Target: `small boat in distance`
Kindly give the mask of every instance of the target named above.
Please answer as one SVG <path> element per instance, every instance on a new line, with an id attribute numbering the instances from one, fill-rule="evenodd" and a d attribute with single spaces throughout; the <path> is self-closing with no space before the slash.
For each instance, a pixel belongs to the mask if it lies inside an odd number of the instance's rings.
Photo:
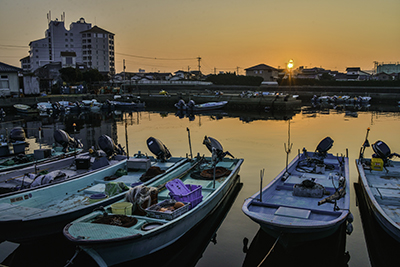
<path id="1" fill-rule="evenodd" d="M 315 152 L 309 152 L 304 148 L 302 154 L 298 154 L 288 166 L 265 187 L 260 186 L 260 191 L 245 200 L 242 210 L 247 216 L 260 225 L 263 230 L 278 240 L 284 246 L 295 246 L 304 242 L 323 238 L 332 234 L 345 222 L 350 213 L 350 193 L 348 156 L 336 156 L 326 152 L 333 146 L 333 141 L 330 137 L 326 137 L 318 145 Z M 352 226 L 348 225 L 349 233 Z"/>
<path id="2" fill-rule="evenodd" d="M 28 105 L 22 104 L 14 104 L 13 106 L 16 110 L 19 113 L 29 115 L 35 115 L 39 113 L 39 110 L 33 108 Z"/>
<path id="3" fill-rule="evenodd" d="M 221 109 L 225 107 L 228 103 L 228 101 L 211 102 L 207 102 L 202 104 L 197 104 L 192 100 L 190 100 L 187 105 L 184 100 L 180 98 L 179 102 L 174 105 L 178 110 L 182 110 L 188 112 L 195 112 L 212 110 Z"/>
<path id="4" fill-rule="evenodd" d="M 370 146 L 368 139 L 369 128 L 368 128 L 365 140 L 360 150 L 359 159 L 356 160 L 356 164 L 359 175 L 359 182 L 365 198 L 368 209 L 382 228 L 394 239 L 400 243 L 400 161 L 396 161 L 390 160 L 394 157 L 400 157 L 399 153 L 392 153 L 388 145 L 380 140 L 377 141 L 371 145 L 374 152 L 371 158 L 364 158 L 365 148 Z"/>
<path id="5" fill-rule="evenodd" d="M 25 154 L 25 149 L 30 145 L 25 141 L 26 137 L 25 132 L 23 128 L 21 127 L 14 127 L 10 132 L 9 134 L 7 130 L 5 135 L 0 135 L 0 159 L 4 158 L 2 157 L 7 157 L 21 154 Z"/>
<path id="6" fill-rule="evenodd" d="M 212 157 L 197 156 L 189 163 L 191 167 L 184 173 L 177 178 L 165 177 L 154 181 L 145 187 L 139 186 L 133 188 L 126 194 L 125 201 L 115 203 L 101 210 L 93 212 L 74 221 L 66 226 L 63 232 L 67 239 L 73 242 L 94 259 L 99 266 L 110 266 L 137 259 L 150 255 L 174 243 L 196 226 L 206 219 L 209 214 L 218 209 L 225 198 L 237 183 L 238 175 L 243 159 L 229 159 L 224 157 L 230 152 L 223 152 L 222 147 L 219 142 L 210 137 L 206 137 L 203 142 L 212 153 Z M 152 191 L 155 196 L 153 205 L 141 211 L 139 206 L 135 203 L 132 211 L 132 195 L 137 196 L 139 192 L 145 192 Z M 127 205 L 128 209 L 122 213 L 117 212 L 115 205 Z M 115 224 L 111 222 L 117 217 L 125 224 Z"/>

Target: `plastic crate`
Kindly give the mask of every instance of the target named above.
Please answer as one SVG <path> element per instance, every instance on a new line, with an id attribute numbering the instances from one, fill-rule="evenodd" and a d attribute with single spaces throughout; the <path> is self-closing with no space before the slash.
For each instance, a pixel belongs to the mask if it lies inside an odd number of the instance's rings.
<path id="1" fill-rule="evenodd" d="M 147 215 L 150 217 L 161 219 L 171 220 L 176 218 L 186 212 L 190 209 L 190 203 L 184 202 L 182 203 L 185 205 L 176 210 L 172 212 L 164 212 L 156 211 L 161 207 L 166 207 L 176 204 L 174 203 L 178 202 L 172 199 L 168 199 L 156 204 L 151 206 L 148 208 L 146 208 Z"/>
<path id="2" fill-rule="evenodd" d="M 202 195 L 202 186 L 200 185 L 186 184 L 185 185 L 179 180 L 182 184 L 178 183 L 174 183 L 173 186 L 166 184 L 166 186 L 170 191 L 169 195 L 174 199 L 177 201 L 186 202 L 190 202 L 191 204 L 191 209 L 193 208 L 202 201 L 203 196 Z M 173 182 L 176 180 L 172 181 Z"/>
<path id="3" fill-rule="evenodd" d="M 166 188 L 175 195 L 189 194 L 192 191 L 187 187 L 186 187 L 180 179 L 175 179 L 167 183 L 166 184 Z"/>

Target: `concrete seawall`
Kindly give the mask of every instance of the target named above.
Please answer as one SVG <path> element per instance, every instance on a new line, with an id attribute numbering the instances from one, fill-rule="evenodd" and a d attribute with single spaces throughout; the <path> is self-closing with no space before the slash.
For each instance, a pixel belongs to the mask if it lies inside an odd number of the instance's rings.
<path id="1" fill-rule="evenodd" d="M 187 102 L 192 98 L 197 104 L 214 101 L 228 101 L 227 110 L 264 110 L 266 106 L 271 109 L 278 110 L 296 109 L 300 107 L 302 103 L 309 103 L 313 95 L 339 95 L 362 96 L 367 95 L 372 97 L 371 103 L 397 104 L 400 99 L 400 87 L 329 87 L 307 86 L 276 86 L 272 87 L 230 86 L 185 87 L 152 86 L 141 86 L 138 88 L 131 88 L 133 95 L 140 96 L 142 101 L 145 102 L 147 107 L 171 107 L 182 98 Z M 88 94 L 79 94 L 77 95 L 52 95 L 37 97 L 7 98 L 0 98 L 0 107 L 5 108 L 11 108 L 15 104 L 20 103 L 32 106 L 40 102 L 54 102 L 63 100 L 67 100 L 72 102 L 96 98 L 99 102 L 103 102 L 108 99 L 113 100 L 113 94 L 102 94 L 98 95 Z M 238 95 L 243 91 L 253 91 L 276 92 L 283 93 L 283 96 L 266 96 L 250 98 L 242 98 Z M 168 97 L 157 95 L 161 89 L 165 89 L 170 93 Z M 211 93 L 213 91 L 221 91 L 225 93 L 221 96 L 216 96 Z M 289 97 L 285 98 L 285 94 L 294 95 L 299 95 L 298 100 Z"/>

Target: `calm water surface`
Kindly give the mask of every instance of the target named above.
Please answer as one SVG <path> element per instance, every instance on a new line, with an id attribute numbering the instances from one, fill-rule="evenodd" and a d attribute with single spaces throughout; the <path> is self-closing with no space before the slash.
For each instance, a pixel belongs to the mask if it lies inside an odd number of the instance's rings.
<path id="1" fill-rule="evenodd" d="M 70 134 L 82 139 L 86 149 L 95 144 L 100 134 L 106 134 L 128 149 L 130 156 L 139 151 L 150 154 L 145 142 L 148 137 L 152 136 L 161 140 L 169 149 L 174 156 L 183 156 L 190 153 L 187 128 L 189 129 L 193 153 L 210 154 L 202 142 L 204 136 L 211 136 L 220 141 L 224 148 L 236 157 L 245 159 L 240 172 L 242 187 L 220 226 L 217 232 L 216 242 L 209 244 L 203 253 L 199 252 L 200 259 L 194 259 L 195 266 L 242 266 L 247 255 L 243 252 L 243 239 L 247 238 L 250 244 L 260 227 L 244 215 L 241 210 L 244 199 L 254 194 L 260 187 L 260 170 L 265 169 L 264 186 L 270 181 L 285 167 L 286 155 L 284 144 L 288 145 L 288 137 L 293 145 L 289 158 L 289 162 L 304 147 L 313 152 L 320 140 L 329 135 L 334 141 L 331 153 L 345 154 L 347 148 L 350 160 L 351 198 L 351 211 L 355 217 L 353 233 L 347 237 L 345 250 L 350 254 L 349 266 L 371 266 L 367 249 L 353 185 L 359 179 L 354 161 L 358 156 L 360 146 L 364 140 L 367 128 L 370 127 L 369 139 L 371 143 L 380 139 L 387 143 L 393 152 L 400 152 L 400 143 L 398 139 L 400 128 L 400 114 L 397 107 L 391 108 L 392 111 L 371 111 L 372 109 L 351 113 L 329 109 L 321 111 L 311 111 L 303 106 L 303 111 L 278 113 L 241 113 L 233 114 L 221 113 L 197 115 L 193 117 L 177 116 L 173 111 L 147 111 L 128 113 L 102 113 L 76 114 L 58 118 L 49 117 L 43 118 L 26 118 L 15 115 L 9 116 L 1 123 L 0 133 L 4 134 L 6 128 L 10 129 L 16 126 L 23 126 L 27 133 L 32 151 L 40 146 L 52 145 L 54 128 L 66 129 Z M 366 156 L 372 155 L 372 148 L 367 148 Z M 42 130 L 42 137 L 37 133 L 40 126 Z M 260 250 L 268 251 L 270 247 L 266 246 Z M 77 124 L 75 129 L 73 123 Z"/>

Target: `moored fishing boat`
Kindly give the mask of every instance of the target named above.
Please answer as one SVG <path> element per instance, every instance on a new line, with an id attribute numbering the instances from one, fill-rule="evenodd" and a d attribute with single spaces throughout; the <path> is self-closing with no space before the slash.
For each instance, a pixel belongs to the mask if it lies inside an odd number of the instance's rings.
<path id="1" fill-rule="evenodd" d="M 87 171 L 83 176 L 73 179 L 24 192 L 0 198 L 0 235 L 2 239 L 14 242 L 25 242 L 56 233 L 61 233 L 62 229 L 67 223 L 92 211 L 99 206 L 105 206 L 122 199 L 125 195 L 125 190 L 129 189 L 131 185 L 139 182 L 146 184 L 165 176 L 173 177 L 179 175 L 192 165 L 187 158 L 172 157 L 167 148 L 163 145 L 151 150 L 157 152 L 157 158 L 146 156 L 140 153 L 131 158 L 120 160 L 115 164 L 109 165 L 96 172 Z M 114 151 L 105 151 L 109 156 L 113 157 Z M 162 144 L 161 142 L 149 138 L 153 143 Z"/>
<path id="2" fill-rule="evenodd" d="M 371 145 L 374 152 L 371 158 L 364 158 L 365 148 L 370 146 L 368 139 L 369 128 L 368 128 L 365 140 L 360 151 L 359 159 L 356 160 L 356 164 L 359 175 L 359 182 L 363 191 L 368 209 L 382 228 L 393 238 L 400 243 L 400 161 L 390 160 L 395 156 L 400 157 L 398 153 L 392 153 L 387 144 L 379 140 Z"/>
<path id="3" fill-rule="evenodd" d="M 34 115 L 39 113 L 38 109 L 31 108 L 30 106 L 23 104 L 14 104 L 13 106 L 19 114 L 20 113 L 30 115 Z"/>
<path id="4" fill-rule="evenodd" d="M 80 247 L 88 254 L 101 266 L 109 266 L 136 259 L 149 255 L 162 249 L 175 242 L 187 232 L 206 218 L 208 214 L 217 208 L 238 179 L 238 172 L 244 159 L 229 159 L 224 157 L 229 152 L 223 152 L 222 147 L 215 139 L 206 136 L 204 144 L 213 152 L 213 157 L 202 157 L 198 156 L 190 163 L 191 167 L 177 179 L 170 180 L 171 177 L 165 177 L 148 184 L 148 188 L 157 192 L 157 198 L 154 205 L 146 209 L 144 213 L 135 214 L 135 209 L 133 215 L 129 215 L 130 211 L 124 214 L 123 218 L 133 223 L 126 227 L 116 224 L 99 223 L 97 222 L 115 218 L 122 218 L 113 209 L 113 205 L 107 207 L 103 210 L 94 212 L 76 220 L 64 227 L 64 235 Z M 128 203 L 131 195 L 128 191 L 125 202 L 118 203 Z M 132 192 L 145 190 L 139 186 L 134 188 Z"/>
<path id="5" fill-rule="evenodd" d="M 23 154 L 25 153 L 25 150 L 28 145 L 29 144 L 25 141 L 26 137 L 24 129 L 21 127 L 14 127 L 10 132 L 6 131 L 6 134 L 0 136 L 0 158 L 6 157 L 14 155 Z"/>
<path id="6" fill-rule="evenodd" d="M 350 202 L 349 169 L 347 152 L 345 156 L 336 156 L 326 152 L 333 146 L 333 140 L 327 136 L 317 147 L 315 152 L 309 152 L 304 148 L 302 153 L 297 155 L 289 165 L 266 186 L 252 196 L 245 200 L 242 209 L 247 216 L 260 225 L 263 230 L 277 239 L 283 246 L 293 246 L 309 240 L 315 240 L 329 236 L 337 230 L 339 226 L 345 223 L 350 213 Z M 351 232 L 351 224 L 347 230 Z"/>
<path id="7" fill-rule="evenodd" d="M 207 102 L 202 104 L 197 104 L 192 100 L 190 100 L 187 105 L 182 98 L 181 100 L 180 98 L 179 102 L 174 105 L 178 110 L 184 110 L 190 112 L 195 112 L 212 110 L 221 109 L 227 105 L 228 101 L 211 102 Z"/>
<path id="8" fill-rule="evenodd" d="M 89 110 L 92 111 L 98 111 L 102 108 L 103 104 L 99 102 L 95 99 L 91 99 L 93 100 L 82 100 L 83 105 Z"/>
<path id="9" fill-rule="evenodd" d="M 65 131 L 61 130 L 56 130 L 54 133 L 54 138 L 56 143 L 59 143 L 63 147 L 55 146 L 51 149 L 36 149 L 33 153 L 27 154 L 24 153 L 25 148 L 26 144 L 20 149 L 21 151 L 14 156 L 0 159 L 0 183 L 12 177 L 5 178 L 4 173 L 28 167 L 36 164 L 35 168 L 38 169 L 38 165 L 59 159 L 79 154 L 83 151 L 82 147 L 84 147 L 80 141 L 70 137 Z M 16 143 L 11 143 L 15 153 L 16 147 Z M 32 170 L 26 168 L 24 173 L 28 173 L 32 171 Z M 18 127 L 16 128 L 21 128 L 21 135 L 24 128 Z M 8 149 L 9 145 L 6 144 Z"/>

